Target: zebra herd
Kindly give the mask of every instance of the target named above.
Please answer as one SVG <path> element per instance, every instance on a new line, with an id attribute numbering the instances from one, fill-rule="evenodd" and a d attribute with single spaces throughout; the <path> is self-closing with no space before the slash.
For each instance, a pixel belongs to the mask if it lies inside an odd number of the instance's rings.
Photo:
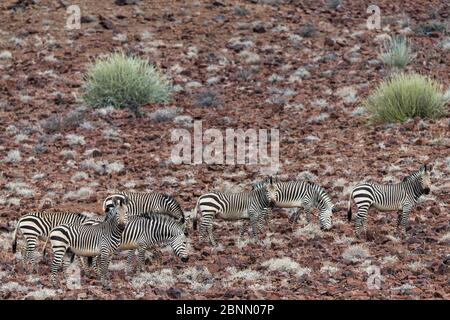
<path id="1" fill-rule="evenodd" d="M 129 250 L 128 257 L 127 272 L 131 272 L 135 251 L 138 250 L 138 271 L 144 263 L 146 251 L 158 245 L 169 245 L 175 254 L 184 262 L 188 261 L 187 241 L 188 231 L 185 214 L 177 201 L 172 196 L 156 193 L 118 192 L 107 197 L 103 203 L 104 218 L 99 219 L 90 218 L 82 213 L 68 212 L 30 212 L 20 218 L 14 231 L 12 249 L 16 253 L 18 230 L 24 237 L 27 245 L 22 258 L 36 269 L 35 250 L 38 237 L 46 240 L 43 251 L 44 255 L 49 241 L 53 251 L 53 259 L 51 267 L 51 283 L 57 287 L 57 272 L 62 267 L 64 271 L 75 256 L 79 256 L 84 266 L 94 266 L 103 285 L 107 285 L 107 269 L 112 256 L 118 250 Z M 288 220 L 295 224 L 302 208 L 309 223 L 311 209 L 317 209 L 320 228 L 329 231 L 332 227 L 332 216 L 335 211 L 335 207 L 323 187 L 307 180 L 285 181 L 270 177 L 253 185 L 251 191 L 236 193 L 211 192 L 200 196 L 194 209 L 193 222 L 193 230 L 197 229 L 198 220 L 201 219 L 199 234 L 201 241 L 207 236 L 214 247 L 216 242 L 213 236 L 213 218 L 219 218 L 225 220 L 249 220 L 253 237 L 258 238 L 258 231 L 262 233 L 264 224 L 268 222 L 273 207 L 299 208 Z M 356 237 L 360 238 L 361 228 L 366 234 L 367 230 L 366 222 L 370 206 L 382 211 L 400 211 L 397 220 L 397 229 L 405 236 L 409 214 L 421 195 L 429 194 L 431 185 L 430 174 L 432 167 L 428 165 L 422 165 L 419 169 L 407 176 L 399 184 L 381 185 L 370 183 L 359 184 L 350 192 L 347 215 L 349 222 L 352 216 L 351 205 L 352 198 L 358 208 L 355 224 Z"/>

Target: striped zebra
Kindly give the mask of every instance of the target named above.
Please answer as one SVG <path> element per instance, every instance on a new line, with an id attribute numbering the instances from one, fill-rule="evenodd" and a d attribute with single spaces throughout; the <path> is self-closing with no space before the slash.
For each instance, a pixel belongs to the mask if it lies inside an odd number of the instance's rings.
<path id="1" fill-rule="evenodd" d="M 402 226 L 402 232 L 405 236 L 410 211 L 411 211 L 422 195 L 430 193 L 430 188 L 431 184 L 430 177 L 432 166 L 422 165 L 419 170 L 405 177 L 400 183 L 387 185 L 382 185 L 370 183 L 365 183 L 357 185 L 350 194 L 349 198 L 347 215 L 350 222 L 352 217 L 351 203 L 352 197 L 358 208 L 355 224 L 355 232 L 358 238 L 361 233 L 361 228 L 363 228 L 365 234 L 367 234 L 366 220 L 368 211 L 372 206 L 381 211 L 399 211 L 397 219 L 397 233 Z"/>
<path id="2" fill-rule="evenodd" d="M 275 193 L 271 179 L 267 185 L 259 189 L 248 192 L 232 193 L 212 192 L 200 196 L 194 209 L 193 230 L 197 229 L 198 214 L 200 213 L 202 219 L 200 227 L 200 239 L 203 239 L 207 233 L 212 246 L 217 246 L 212 233 L 213 225 L 213 218 L 218 217 L 225 220 L 249 219 L 253 235 L 257 239 L 257 227 L 261 232 L 263 222 L 268 209 L 272 204 L 275 197 Z"/>
<path id="3" fill-rule="evenodd" d="M 48 239 L 51 243 L 53 252 L 53 260 L 51 268 L 51 280 L 53 285 L 57 287 L 57 273 L 63 262 L 63 258 L 67 255 L 70 255 L 73 261 L 74 255 L 85 257 L 100 256 L 100 262 L 97 271 L 101 281 L 104 286 L 106 285 L 106 275 L 111 256 L 116 251 L 120 244 L 122 234 L 126 225 L 126 213 L 128 201 L 126 197 L 122 196 L 117 196 L 112 199 L 114 207 L 109 210 L 106 220 L 98 224 L 88 225 L 77 225 L 73 226 L 65 225 L 58 226 L 51 231 Z M 45 254 L 45 245 L 43 255 Z"/>
<path id="4" fill-rule="evenodd" d="M 24 237 L 26 242 L 26 248 L 23 256 L 25 262 L 31 262 L 32 267 L 36 272 L 37 264 L 35 257 L 35 250 L 38 239 L 46 240 L 52 229 L 63 224 L 72 226 L 73 225 L 77 225 L 94 223 L 95 219 L 81 213 L 69 212 L 55 212 L 41 211 L 39 212 L 30 212 L 22 216 L 19 220 L 13 233 L 12 252 L 16 254 L 17 246 L 17 238 L 19 230 Z"/>
<path id="5" fill-rule="evenodd" d="M 128 206 L 128 215 L 148 215 L 154 213 L 166 214 L 178 220 L 183 225 L 185 225 L 185 215 L 179 203 L 172 196 L 160 193 L 153 192 L 149 193 L 141 192 L 116 192 L 118 193 L 108 196 L 103 203 L 103 211 L 106 213 L 113 204 L 112 199 L 117 195 L 125 196 L 129 199 Z"/>
<path id="6" fill-rule="evenodd" d="M 136 248 L 138 252 L 138 270 L 140 270 L 144 264 L 145 260 L 145 252 L 150 249 L 158 245 L 169 245 L 176 256 L 181 258 L 181 261 L 188 262 L 188 255 L 186 247 L 186 238 L 183 227 L 178 221 L 167 215 L 161 214 L 153 214 L 146 216 L 131 216 L 127 219 L 127 223 L 122 235 L 121 242 L 119 248 L 121 250 L 128 250 L 127 267 L 128 272 L 132 271 L 132 266 Z M 94 258 L 91 265 L 96 266 L 96 259 Z"/>
<path id="7" fill-rule="evenodd" d="M 310 213 L 313 208 L 316 208 L 319 212 L 319 218 L 320 228 L 323 230 L 329 230 L 332 226 L 332 215 L 335 210 L 335 207 L 330 198 L 322 187 L 308 180 L 280 181 L 275 180 L 274 184 L 276 191 L 274 206 L 282 208 L 299 208 L 295 213 L 290 216 L 289 221 L 291 223 L 295 223 L 298 219 L 301 210 L 303 209 L 308 223 L 310 222 Z M 263 187 L 268 183 L 268 178 L 261 182 L 257 183 L 252 186 L 253 190 Z"/>

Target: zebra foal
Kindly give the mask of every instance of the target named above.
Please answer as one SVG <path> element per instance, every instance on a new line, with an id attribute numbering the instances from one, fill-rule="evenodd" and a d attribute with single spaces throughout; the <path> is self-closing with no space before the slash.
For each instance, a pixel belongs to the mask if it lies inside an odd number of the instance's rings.
<path id="1" fill-rule="evenodd" d="M 270 178 L 269 182 L 261 188 L 248 192 L 233 193 L 211 192 L 200 196 L 194 209 L 193 228 L 195 231 L 197 228 L 197 224 L 199 212 L 201 216 L 200 235 L 200 239 L 204 238 L 206 234 L 208 235 L 211 245 L 216 246 L 212 231 L 213 227 L 213 219 L 217 217 L 226 220 L 250 219 L 253 236 L 257 239 L 257 226 L 260 232 L 268 209 L 272 204 L 275 198 L 275 189 Z"/>
<path id="2" fill-rule="evenodd" d="M 319 212 L 319 218 L 320 228 L 323 230 L 329 230 L 332 226 L 332 215 L 335 210 L 335 207 L 330 198 L 322 187 L 312 182 L 305 180 L 296 180 L 292 181 L 277 181 L 273 183 L 276 191 L 274 206 L 282 208 L 299 208 L 295 213 L 290 216 L 289 221 L 291 223 L 296 223 L 302 208 L 304 211 L 307 222 L 310 222 L 310 213 L 313 208 L 317 208 Z M 253 185 L 253 190 L 260 188 L 268 183 L 268 179 L 267 179 Z"/>
<path id="3" fill-rule="evenodd" d="M 63 261 L 64 255 L 71 255 L 72 261 L 75 255 L 86 257 L 100 256 L 100 262 L 97 271 L 103 286 L 106 286 L 106 276 L 111 256 L 120 245 L 121 237 L 126 225 L 127 198 L 123 196 L 116 196 L 113 200 L 114 207 L 110 209 L 105 221 L 97 224 L 69 226 L 70 225 L 62 225 L 55 228 L 51 231 L 48 239 L 51 243 L 53 252 L 53 260 L 51 268 L 51 279 L 53 286 L 57 287 L 57 273 Z M 45 254 L 45 245 L 43 254 Z"/>
<path id="4" fill-rule="evenodd" d="M 414 208 L 420 196 L 429 194 L 431 185 L 430 174 L 432 166 L 422 165 L 418 170 L 405 177 L 401 182 L 396 184 L 384 185 L 369 183 L 358 184 L 352 191 L 349 196 L 347 216 L 350 222 L 352 217 L 351 200 L 353 199 L 358 209 L 355 222 L 355 232 L 358 238 L 361 233 L 361 227 L 365 234 L 367 234 L 367 228 L 366 223 L 368 211 L 372 206 L 381 211 L 399 211 L 397 219 L 397 233 L 402 228 L 403 235 L 406 235 L 406 230 L 410 211 Z"/>
<path id="5" fill-rule="evenodd" d="M 41 239 L 46 240 L 52 229 L 63 224 L 72 226 L 73 225 L 78 225 L 94 223 L 94 219 L 82 213 L 68 212 L 55 212 L 42 211 L 38 212 L 30 212 L 22 216 L 18 221 L 13 234 L 12 251 L 15 254 L 17 250 L 17 239 L 19 231 L 25 239 L 26 243 L 26 247 L 24 255 L 24 262 L 30 262 L 35 271 L 37 267 L 37 263 L 35 257 L 35 251 L 38 238 Z"/>

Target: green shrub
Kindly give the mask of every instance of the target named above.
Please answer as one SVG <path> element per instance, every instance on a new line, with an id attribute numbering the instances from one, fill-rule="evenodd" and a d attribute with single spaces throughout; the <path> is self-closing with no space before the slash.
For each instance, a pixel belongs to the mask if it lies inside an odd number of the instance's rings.
<path id="1" fill-rule="evenodd" d="M 431 79 L 418 74 L 407 74 L 401 73 L 393 76 L 392 78 L 381 83 L 374 93 L 365 100 L 364 105 L 371 115 L 374 122 L 403 122 L 411 118 L 417 117 L 426 118 L 436 118 L 442 114 L 444 106 L 447 102 L 441 89 L 441 85 L 437 82 Z"/>
<path id="2" fill-rule="evenodd" d="M 400 69 L 406 66 L 413 59 L 413 55 L 408 42 L 405 37 L 401 36 L 390 38 L 384 42 L 383 47 L 380 53 L 380 58 L 383 63 L 388 66 L 392 68 L 393 67 Z"/>
<path id="3" fill-rule="evenodd" d="M 147 61 L 134 57 L 129 57 L 122 53 L 114 53 L 106 57 L 98 60 L 90 66 L 84 78 L 84 82 L 83 87 L 84 91 L 83 100 L 89 107 L 98 108 L 112 106 L 116 108 L 129 108 L 138 115 L 140 106 L 150 103 L 165 102 L 169 100 L 171 87 L 167 78 L 161 74 Z"/>

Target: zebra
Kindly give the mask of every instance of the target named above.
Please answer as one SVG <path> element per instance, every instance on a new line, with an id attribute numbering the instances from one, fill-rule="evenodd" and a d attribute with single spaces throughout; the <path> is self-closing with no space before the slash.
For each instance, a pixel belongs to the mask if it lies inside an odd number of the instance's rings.
<path id="1" fill-rule="evenodd" d="M 387 185 L 382 185 L 371 183 L 363 183 L 356 186 L 351 192 L 349 196 L 347 216 L 350 222 L 352 217 L 351 203 L 352 197 L 358 208 L 355 224 L 355 233 L 359 239 L 361 232 L 362 227 L 366 236 L 367 234 L 366 220 L 368 211 L 372 206 L 381 211 L 399 211 L 397 219 L 397 231 L 399 233 L 401 226 L 403 235 L 406 235 L 406 229 L 410 212 L 417 203 L 420 196 L 429 194 L 431 184 L 430 177 L 430 173 L 432 169 L 431 165 L 422 164 L 418 170 L 405 177 L 400 183 Z"/>
<path id="2" fill-rule="evenodd" d="M 259 189 L 248 192 L 233 193 L 211 192 L 200 196 L 194 209 L 193 228 L 195 231 L 197 228 L 198 213 L 200 212 L 202 219 L 200 227 L 200 239 L 202 240 L 207 233 L 212 246 L 217 246 L 212 233 L 213 225 L 213 218 L 216 216 L 225 220 L 250 219 L 253 237 L 257 238 L 257 227 L 262 232 L 262 224 L 268 209 L 270 208 L 275 198 L 275 190 L 273 186 L 271 178 L 267 185 Z"/>
<path id="3" fill-rule="evenodd" d="M 323 230 L 330 230 L 332 226 L 332 215 L 335 211 L 335 207 L 330 198 L 322 187 L 319 185 L 307 180 L 280 181 L 276 180 L 274 184 L 276 191 L 276 196 L 274 204 L 275 207 L 286 208 L 299 208 L 295 213 L 290 216 L 289 221 L 291 224 L 295 223 L 298 219 L 301 209 L 303 209 L 308 223 L 310 222 L 310 213 L 312 208 L 317 208 L 319 212 L 319 218 L 320 228 Z M 260 182 L 253 184 L 252 189 L 255 190 L 264 186 L 268 183 L 268 177 L 266 179 Z"/>
<path id="4" fill-rule="evenodd" d="M 126 225 L 126 215 L 128 200 L 125 196 L 117 196 L 112 199 L 114 207 L 109 210 L 106 220 L 98 224 L 88 225 L 77 225 L 73 226 L 67 225 L 62 225 L 55 228 L 51 231 L 47 241 L 51 242 L 53 253 L 53 259 L 51 267 L 51 281 L 53 286 L 57 287 L 57 272 L 63 261 L 64 255 L 70 255 L 73 262 L 74 254 L 85 257 L 100 256 L 100 261 L 97 272 L 103 286 L 106 286 L 106 275 L 111 256 L 116 251 L 120 244 L 122 234 Z M 42 254 L 45 255 L 45 251 L 46 245 Z"/>
<path id="5" fill-rule="evenodd" d="M 175 255 L 181 258 L 182 263 L 189 261 L 186 245 L 187 240 L 182 227 L 177 220 L 167 215 L 155 213 L 147 216 L 129 216 L 127 223 L 122 235 L 119 250 L 128 250 L 127 267 L 127 272 L 131 272 L 135 250 L 138 250 L 138 269 L 140 271 L 145 261 L 145 251 L 157 245 L 170 245 Z M 96 267 L 96 258 L 93 258 L 91 264 Z"/>
<path id="6" fill-rule="evenodd" d="M 141 192 L 116 192 L 118 193 L 108 196 L 103 203 L 103 211 L 106 213 L 112 205 L 112 199 L 117 195 L 125 196 L 129 199 L 128 210 L 128 215 L 148 215 L 154 213 L 160 213 L 169 215 L 176 219 L 184 226 L 186 221 L 184 213 L 179 203 L 172 196 L 160 193 L 153 192 L 149 193 Z"/>
<path id="7" fill-rule="evenodd" d="M 17 223 L 16 227 L 13 234 L 12 251 L 15 254 L 17 250 L 17 241 L 18 231 L 20 230 L 26 241 L 26 247 L 24 255 L 24 262 L 30 262 L 35 272 L 37 268 L 37 263 L 35 257 L 35 250 L 38 238 L 46 240 L 48 236 L 53 228 L 63 224 L 70 225 L 77 225 L 95 223 L 96 220 L 82 213 L 70 212 L 60 212 L 39 211 L 35 212 L 30 212 L 22 216 Z"/>

